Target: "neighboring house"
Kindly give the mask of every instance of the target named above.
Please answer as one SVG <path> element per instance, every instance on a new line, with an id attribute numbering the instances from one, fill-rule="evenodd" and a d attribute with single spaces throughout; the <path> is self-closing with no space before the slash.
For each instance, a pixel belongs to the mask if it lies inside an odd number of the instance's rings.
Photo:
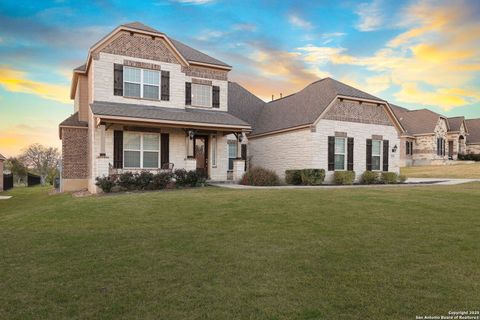
<path id="1" fill-rule="evenodd" d="M 466 146 L 466 153 L 472 154 L 476 154 L 480 155 L 480 119 L 469 119 L 465 120 L 469 135 L 468 136 Z"/>
<path id="2" fill-rule="evenodd" d="M 392 104 L 392 108 L 397 118 L 405 129 L 405 131 L 401 136 L 401 145 L 400 152 L 401 166 L 440 164 L 444 163 L 448 160 L 456 160 L 459 153 L 464 153 L 466 149 L 466 144 L 467 128 L 463 117 L 447 118 L 428 109 L 414 110 L 409 110 Z"/>
<path id="3" fill-rule="evenodd" d="M 3 176 L 4 166 L 4 162 L 6 159 L 1 153 L 0 155 L 0 192 L 3 191 Z"/>
<path id="4" fill-rule="evenodd" d="M 254 130 L 248 137 L 248 157 L 252 166 L 261 166 L 275 171 L 280 177 L 284 177 L 286 169 L 324 168 L 326 172 L 326 181 L 331 182 L 335 171 L 353 170 L 358 178 L 365 170 L 399 172 L 399 135 L 404 131 L 387 102 L 364 92 L 330 78 L 325 78 L 309 85 L 297 93 L 263 104 L 253 97 L 249 97 L 250 102 L 232 104 L 234 114 L 251 124 Z M 232 83 L 231 87 L 238 91 L 242 89 Z"/>
<path id="5" fill-rule="evenodd" d="M 74 101 L 75 113 L 60 124 L 59 133 L 62 143 L 62 175 L 61 190 L 66 191 L 85 189 L 96 193 L 95 178 L 124 171 L 157 170 L 162 167 L 168 167 L 203 170 L 212 180 L 226 180 L 228 175 L 228 135 L 235 137 L 234 146 L 238 154 L 242 153 L 240 141 L 244 134 L 251 131 L 251 125 L 228 112 L 228 72 L 232 69 L 229 65 L 200 52 L 156 30 L 139 23 L 131 23 L 120 26 L 90 48 L 86 64 L 74 70 L 71 89 L 71 97 Z M 244 161 L 235 159 L 231 178 L 239 179 L 245 168 Z"/>

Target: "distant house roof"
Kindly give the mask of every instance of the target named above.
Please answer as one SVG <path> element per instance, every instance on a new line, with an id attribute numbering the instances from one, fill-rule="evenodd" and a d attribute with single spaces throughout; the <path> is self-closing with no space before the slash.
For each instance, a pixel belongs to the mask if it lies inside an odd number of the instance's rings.
<path id="1" fill-rule="evenodd" d="M 246 129 L 250 129 L 250 125 L 246 122 L 236 117 L 228 112 L 192 109 L 179 109 L 164 107 L 118 103 L 96 101 L 91 104 L 91 109 L 94 115 L 101 116 L 108 116 L 152 120 L 159 120 L 179 122 L 185 122 L 187 127 L 189 123 L 210 124 L 221 126 L 235 126 Z"/>
<path id="2" fill-rule="evenodd" d="M 401 123 L 405 129 L 407 134 L 415 135 L 418 134 L 433 134 L 436 126 L 440 117 L 444 116 L 427 109 L 414 110 L 410 110 L 396 105 L 390 104 L 397 118 Z"/>
<path id="3" fill-rule="evenodd" d="M 143 31 L 158 33 L 167 36 L 174 46 L 187 61 L 203 63 L 217 65 L 227 67 L 231 67 L 231 66 L 221 61 L 199 51 L 175 39 L 170 37 L 163 33 L 151 27 L 145 25 L 139 22 L 133 22 L 131 23 L 123 24 L 123 26 Z"/>
<path id="4" fill-rule="evenodd" d="M 1 153 L 0 156 L 0 161 L 5 161 L 6 159 Z"/>
<path id="5" fill-rule="evenodd" d="M 467 119 L 465 120 L 468 132 L 469 133 L 467 139 L 466 138 L 467 144 L 473 143 L 476 144 L 480 144 L 480 119 Z"/>
<path id="6" fill-rule="evenodd" d="M 337 95 L 368 100 L 377 101 L 382 104 L 386 102 L 379 98 L 345 84 L 336 80 L 329 78 L 325 78 L 310 84 L 306 87 L 298 92 L 288 96 L 269 102 L 264 105 L 255 122 L 253 134 L 260 134 L 311 124 L 315 121 L 333 100 Z"/>
<path id="7" fill-rule="evenodd" d="M 459 117 L 454 117 L 448 118 L 449 128 L 450 130 L 448 131 L 460 131 L 461 127 L 461 126 L 465 120 L 466 119 L 462 116 L 457 116 Z"/>
<path id="8" fill-rule="evenodd" d="M 265 104 L 265 102 L 237 83 L 233 82 L 228 82 L 228 112 L 237 117 L 250 124 L 254 129 L 255 123 L 262 109 Z"/>

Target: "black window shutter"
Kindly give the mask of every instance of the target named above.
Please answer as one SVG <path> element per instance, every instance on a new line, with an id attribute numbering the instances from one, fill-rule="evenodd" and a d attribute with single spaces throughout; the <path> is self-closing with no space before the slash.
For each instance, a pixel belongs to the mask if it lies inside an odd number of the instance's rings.
<path id="1" fill-rule="evenodd" d="M 170 162 L 169 159 L 169 134 L 165 133 L 162 133 L 161 136 L 161 165 L 163 168 L 163 165 Z"/>
<path id="2" fill-rule="evenodd" d="M 372 169 L 372 139 L 367 139 L 366 142 L 366 169 L 367 171 L 371 171 Z"/>
<path id="3" fill-rule="evenodd" d="M 118 169 L 123 168 L 123 131 L 117 130 L 115 130 L 114 133 L 114 168 Z"/>
<path id="4" fill-rule="evenodd" d="M 334 171 L 335 167 L 335 137 L 333 136 L 329 136 L 328 139 L 328 171 Z"/>
<path id="5" fill-rule="evenodd" d="M 347 170 L 349 171 L 353 171 L 354 169 L 354 138 L 348 138 L 347 141 Z"/>
<path id="6" fill-rule="evenodd" d="M 244 169 L 246 172 L 247 168 L 247 144 L 242 144 L 241 147 L 241 159 L 245 161 L 245 165 Z"/>
<path id="7" fill-rule="evenodd" d="M 190 82 L 186 82 L 185 85 L 185 104 L 187 105 L 191 105 L 192 103 L 191 87 L 191 83 Z"/>
<path id="8" fill-rule="evenodd" d="M 389 169 L 389 140 L 384 140 L 383 143 L 383 171 L 388 171 Z"/>
<path id="9" fill-rule="evenodd" d="M 212 107 L 215 108 L 219 108 L 220 106 L 220 87 L 218 86 L 213 86 L 212 91 Z"/>
<path id="10" fill-rule="evenodd" d="M 406 141 L 406 155 L 409 155 L 410 153 L 410 145 L 409 141 Z"/>
<path id="11" fill-rule="evenodd" d="M 165 101 L 169 101 L 169 94 L 170 82 L 169 71 L 161 71 L 161 100 Z"/>
<path id="12" fill-rule="evenodd" d="M 123 65 L 119 64 L 114 64 L 114 95 L 119 96 L 123 96 Z"/>

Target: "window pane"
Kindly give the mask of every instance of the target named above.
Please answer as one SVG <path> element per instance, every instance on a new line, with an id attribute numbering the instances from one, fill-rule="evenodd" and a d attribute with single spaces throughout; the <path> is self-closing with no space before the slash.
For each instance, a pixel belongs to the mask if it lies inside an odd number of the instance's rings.
<path id="1" fill-rule="evenodd" d="M 159 88 L 158 86 L 144 85 L 143 97 L 145 98 L 154 99 L 158 99 L 159 97 Z"/>
<path id="2" fill-rule="evenodd" d="M 157 134 L 144 134 L 143 141 L 143 149 L 145 150 L 158 151 L 159 149 L 159 135 Z"/>
<path id="3" fill-rule="evenodd" d="M 143 155 L 143 167 L 146 168 L 158 168 L 158 152 L 144 152 Z"/>
<path id="4" fill-rule="evenodd" d="M 202 106 L 211 107 L 211 86 L 205 85 L 196 84 L 192 84 L 192 104 L 198 106 Z"/>
<path id="5" fill-rule="evenodd" d="M 158 86 L 159 84 L 159 73 L 158 71 L 148 70 L 143 70 L 144 74 L 143 75 L 143 83 L 146 84 Z"/>
<path id="6" fill-rule="evenodd" d="M 335 138 L 335 153 L 338 154 L 344 154 L 345 152 L 345 139 L 343 138 Z"/>
<path id="7" fill-rule="evenodd" d="M 372 143 L 372 154 L 375 155 L 380 155 L 381 153 L 381 141 L 377 140 L 373 140 Z"/>
<path id="8" fill-rule="evenodd" d="M 229 159 L 230 158 L 236 158 L 237 156 L 237 147 L 235 143 L 232 143 L 228 144 Z"/>
<path id="9" fill-rule="evenodd" d="M 125 132 L 124 133 L 124 149 L 140 150 L 141 136 L 139 133 Z"/>
<path id="10" fill-rule="evenodd" d="M 134 68 L 128 67 L 124 67 L 124 81 L 131 82 L 135 82 L 139 83 L 141 79 L 140 72 L 141 74 L 141 69 Z"/>
<path id="11" fill-rule="evenodd" d="M 372 156 L 372 170 L 380 170 L 380 156 Z"/>
<path id="12" fill-rule="evenodd" d="M 124 151 L 124 166 L 126 167 L 130 167 L 139 168 L 140 166 L 140 151 Z"/>
<path id="13" fill-rule="evenodd" d="M 343 155 L 335 155 L 335 170 L 344 170 L 345 168 L 345 156 Z"/>
<path id="14" fill-rule="evenodd" d="M 134 84 L 125 82 L 125 91 L 124 95 L 126 96 L 133 97 L 140 97 L 140 84 Z"/>

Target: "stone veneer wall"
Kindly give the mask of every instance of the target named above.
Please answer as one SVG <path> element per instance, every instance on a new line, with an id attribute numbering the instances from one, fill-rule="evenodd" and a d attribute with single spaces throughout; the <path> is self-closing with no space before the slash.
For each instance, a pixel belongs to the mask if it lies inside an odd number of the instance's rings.
<path id="1" fill-rule="evenodd" d="M 329 109 L 323 119 L 352 122 L 369 124 L 392 125 L 385 111 L 384 106 L 365 102 L 361 103 L 354 101 L 337 99 L 333 106 Z"/>
<path id="2" fill-rule="evenodd" d="M 441 161 L 448 160 L 448 145 L 447 124 L 445 119 L 440 118 L 434 130 L 434 134 L 430 135 L 416 136 L 414 145 L 413 156 L 414 164 L 428 164 L 432 161 L 436 161 L 441 160 Z M 437 156 L 437 138 L 443 138 L 445 141 L 445 156 Z"/>
<path id="3" fill-rule="evenodd" d="M 88 177 L 88 132 L 87 128 L 61 128 L 62 132 L 62 178 L 67 179 L 84 179 Z"/>
<path id="4" fill-rule="evenodd" d="M 466 149 L 467 147 L 467 153 L 480 154 L 480 144 L 467 144 Z"/>

